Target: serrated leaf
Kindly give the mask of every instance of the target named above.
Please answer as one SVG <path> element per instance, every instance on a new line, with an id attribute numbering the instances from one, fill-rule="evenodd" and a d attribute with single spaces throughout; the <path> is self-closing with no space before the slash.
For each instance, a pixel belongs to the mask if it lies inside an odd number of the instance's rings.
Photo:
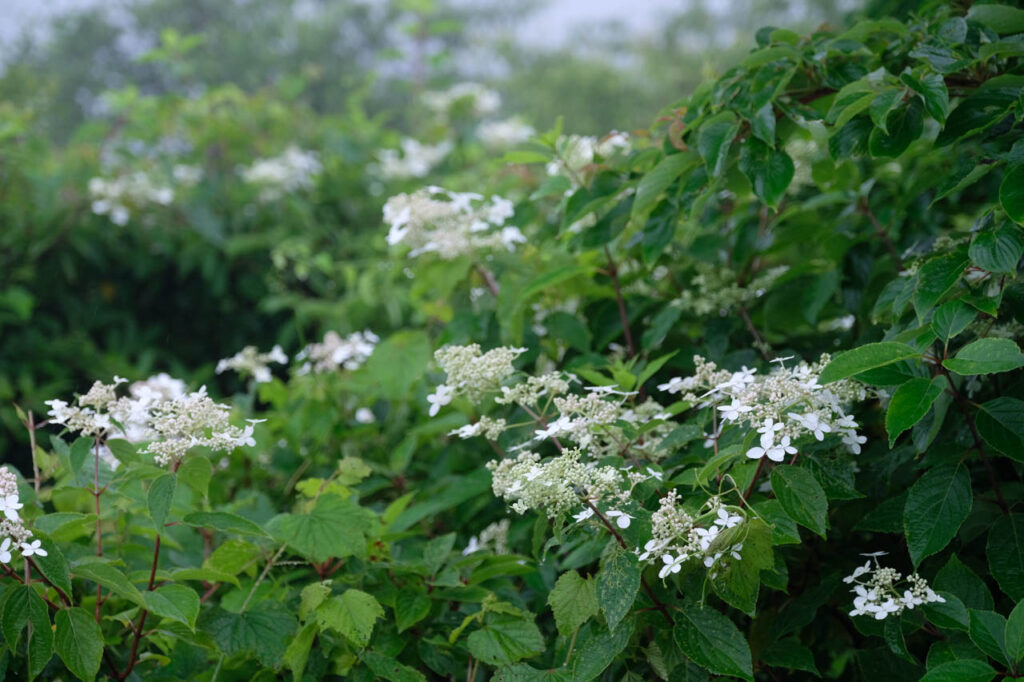
<path id="1" fill-rule="evenodd" d="M 424 560 L 431 575 L 435 575 L 448 560 L 453 549 L 456 538 L 456 533 L 449 533 L 432 539 L 425 545 L 423 554 Z"/>
<path id="2" fill-rule="evenodd" d="M 182 585 L 168 584 L 159 587 L 152 591 L 145 592 L 143 597 L 146 608 L 156 616 L 170 619 L 183 624 L 194 630 L 200 607 L 200 600 L 198 594 L 192 589 Z"/>
<path id="3" fill-rule="evenodd" d="M 920 682 L 988 682 L 996 675 L 996 671 L 989 665 L 982 661 L 974 659 L 964 659 L 941 664 L 928 670 L 926 674 L 920 678 Z"/>
<path id="4" fill-rule="evenodd" d="M 1024 224 L 1024 164 L 1012 167 L 1005 173 L 999 189 L 999 195 L 1000 203 L 1007 215 L 1016 222 Z"/>
<path id="5" fill-rule="evenodd" d="M 430 611 L 431 601 L 425 592 L 410 588 L 402 588 L 395 597 L 395 623 L 400 633 L 426 618 Z"/>
<path id="6" fill-rule="evenodd" d="M 276 541 L 287 543 L 289 547 L 312 561 L 323 562 L 329 559 L 363 554 L 365 550 L 364 532 L 368 525 L 364 512 L 350 501 L 341 499 L 334 495 L 324 495 L 318 501 L 316 507 L 307 514 L 284 514 L 276 516 L 265 525 Z"/>
<path id="7" fill-rule="evenodd" d="M 292 672 L 293 682 L 301 682 L 312 646 L 314 640 L 319 630 L 317 623 L 313 622 L 304 626 L 289 643 L 282 657 L 283 663 Z"/>
<path id="8" fill-rule="evenodd" d="M 663 192 L 681 175 L 688 169 L 696 166 L 699 162 L 699 158 L 692 152 L 682 152 L 665 156 L 654 168 L 642 177 L 636 191 L 636 198 L 632 206 L 631 217 L 644 216 L 654 205 Z"/>
<path id="9" fill-rule="evenodd" d="M 322 629 L 332 629 L 345 637 L 359 648 L 365 647 L 369 642 L 377 619 L 384 617 L 384 610 L 372 595 L 356 589 L 348 589 L 342 595 L 329 598 L 316 609 L 316 618 Z"/>
<path id="10" fill-rule="evenodd" d="M 467 643 L 470 653 L 481 661 L 490 665 L 504 665 L 537 655 L 543 652 L 545 647 L 544 639 L 536 625 L 532 621 L 508 616 L 498 616 L 486 623 L 482 628 L 471 633 L 467 639 Z"/>
<path id="11" fill-rule="evenodd" d="M 164 524 L 171 507 L 177 482 L 176 474 L 168 473 L 156 478 L 151 484 L 147 496 L 147 504 L 149 513 L 158 533 L 162 534 L 164 530 Z"/>
<path id="12" fill-rule="evenodd" d="M 940 627 L 966 631 L 969 626 L 969 616 L 967 608 L 959 598 L 950 592 L 941 591 L 937 593 L 944 598 L 944 602 L 928 602 L 922 607 L 929 621 Z"/>
<path id="13" fill-rule="evenodd" d="M 742 144 L 739 161 L 740 169 L 750 182 L 756 196 L 764 203 L 773 208 L 777 208 L 793 178 L 795 170 L 794 162 L 783 149 L 774 149 L 757 138 L 750 138 Z"/>
<path id="14" fill-rule="evenodd" d="M 730 528 L 721 533 L 709 548 L 709 552 L 722 552 L 726 555 L 711 581 L 714 590 L 726 603 L 752 616 L 755 612 L 761 579 L 761 572 L 773 568 L 772 531 L 763 520 L 753 519 L 746 523 L 744 529 L 735 535 L 730 534 Z M 737 539 L 742 539 L 742 548 L 739 552 L 741 559 L 737 560 L 731 557 L 731 549 Z"/>
<path id="15" fill-rule="evenodd" d="M 576 571 L 572 570 L 562 574 L 549 594 L 547 600 L 552 609 L 558 631 L 564 636 L 571 636 L 584 623 L 592 617 L 597 615 L 598 609 L 595 586 L 592 580 L 584 579 Z"/>
<path id="16" fill-rule="evenodd" d="M 1005 338 L 981 338 L 960 349 L 954 358 L 944 360 L 943 365 L 949 370 L 965 376 L 998 373 L 1014 370 L 1024 366 L 1024 356 L 1015 342 Z"/>
<path id="17" fill-rule="evenodd" d="M 948 384 L 946 377 L 940 376 L 931 380 L 924 378 L 918 378 L 912 379 L 902 384 L 893 395 L 886 413 L 885 422 L 886 429 L 889 435 L 889 447 L 893 446 L 898 436 L 916 424 L 927 414 L 932 404 L 943 392 Z"/>
<path id="18" fill-rule="evenodd" d="M 71 572 L 76 577 L 92 581 L 119 596 L 142 606 L 143 602 L 142 594 L 138 590 L 119 569 L 108 563 L 98 561 L 82 562 L 72 567 Z"/>
<path id="19" fill-rule="evenodd" d="M 1006 663 L 1005 631 L 1007 622 L 1005 618 L 994 611 L 984 611 L 971 609 L 969 613 L 969 635 L 971 640 L 990 657 L 1001 663 Z"/>
<path id="20" fill-rule="evenodd" d="M 264 666 L 275 667 L 281 663 L 289 641 L 295 634 L 297 623 L 294 617 L 284 605 L 270 601 L 260 601 L 243 613 L 233 613 L 217 607 L 205 612 L 200 620 L 200 629 L 210 634 L 220 651 L 229 656 L 241 654 L 256 657 Z"/>
<path id="21" fill-rule="evenodd" d="M 1000 452 L 1018 461 L 1024 461 L 1024 401 L 1004 396 L 988 401 L 982 405 L 976 416 L 976 425 L 979 433 L 986 442 Z"/>
<path id="22" fill-rule="evenodd" d="M 910 488 L 904 512 L 904 526 L 906 533 L 908 550 L 915 568 L 924 558 L 943 550 L 952 539 L 970 511 L 973 499 L 969 474 L 962 464 L 937 466 L 929 470 Z"/>
<path id="23" fill-rule="evenodd" d="M 621 549 L 616 543 L 606 555 L 597 576 L 596 583 L 596 592 L 597 600 L 605 617 L 610 631 L 614 632 L 616 627 L 631 610 L 641 583 L 641 568 L 635 554 Z"/>
<path id="24" fill-rule="evenodd" d="M 878 342 L 864 345 L 845 352 L 833 358 L 820 374 L 819 383 L 823 385 L 873 369 L 911 358 L 920 357 L 920 353 L 909 345 L 891 342 Z"/>
<path id="25" fill-rule="evenodd" d="M 736 627 L 734 623 L 725 616 L 710 608 L 693 606 L 683 609 L 676 614 L 676 624 L 674 630 L 674 637 L 681 650 L 696 663 L 719 675 L 732 675 L 753 682 L 752 665 L 750 650 L 746 640 Z"/>
<path id="26" fill-rule="evenodd" d="M 932 328 L 940 340 L 946 342 L 964 331 L 977 315 L 976 309 L 959 300 L 952 300 L 941 305 L 936 309 L 931 322 Z"/>
<path id="27" fill-rule="evenodd" d="M 192 526 L 206 528 L 225 533 L 270 538 L 269 534 L 255 523 L 238 515 L 226 512 L 195 512 L 184 516 L 184 523 Z"/>
<path id="28" fill-rule="evenodd" d="M 55 616 L 54 646 L 58 655 L 70 671 L 83 682 L 90 682 L 95 679 L 101 664 L 104 645 L 102 632 L 93 615 L 81 608 L 62 608 Z"/>
<path id="29" fill-rule="evenodd" d="M 69 573 L 69 566 L 63 554 L 57 545 L 48 536 L 36 531 L 34 538 L 42 541 L 42 546 L 47 552 L 47 556 L 35 555 L 32 559 L 37 568 L 52 584 L 58 588 L 68 597 L 72 597 L 72 586 Z"/>
<path id="30" fill-rule="evenodd" d="M 960 251 L 933 258 L 922 265 L 918 272 L 916 279 L 917 283 L 913 293 L 912 302 L 919 319 L 924 320 L 927 314 L 959 280 L 968 262 L 967 254 Z"/>
<path id="31" fill-rule="evenodd" d="M 1005 224 L 998 229 L 982 231 L 975 235 L 969 249 L 969 256 L 975 265 L 993 273 L 1016 273 L 1018 264 L 1024 251 L 1024 237 L 1019 227 L 1011 224 Z M 1024 183 L 1024 174 L 1020 179 Z"/>
<path id="32" fill-rule="evenodd" d="M 989 567 L 1001 590 L 1015 601 L 1024 600 L 1024 515 L 1014 514 L 999 517 L 989 531 L 986 549 Z"/>
<path id="33" fill-rule="evenodd" d="M 369 651 L 361 655 L 363 661 L 377 677 L 382 678 L 390 682 L 425 682 L 426 678 L 423 674 L 410 667 L 395 660 L 393 656 L 386 656 L 377 652 Z"/>
<path id="34" fill-rule="evenodd" d="M 1024 657 L 1024 600 L 1016 605 L 1010 614 L 1007 620 L 1004 635 L 1004 642 L 1008 660 L 1011 666 L 1020 662 Z"/>
<path id="35" fill-rule="evenodd" d="M 826 494 L 819 483 L 809 471 L 800 467 L 783 465 L 773 469 L 771 476 L 772 489 L 787 514 L 795 521 L 823 537 L 826 533 L 826 524 L 828 505 Z"/>
<path id="36" fill-rule="evenodd" d="M 713 177 L 720 177 L 724 172 L 727 162 L 730 148 L 733 140 L 739 131 L 739 122 L 733 113 L 727 111 L 716 115 L 706 120 L 697 132 L 697 149 L 704 161 L 709 174 Z"/>

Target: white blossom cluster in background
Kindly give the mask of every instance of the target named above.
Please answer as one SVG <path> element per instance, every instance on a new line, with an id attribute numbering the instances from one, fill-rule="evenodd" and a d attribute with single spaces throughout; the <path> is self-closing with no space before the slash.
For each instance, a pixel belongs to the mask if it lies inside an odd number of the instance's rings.
<path id="1" fill-rule="evenodd" d="M 473 82 L 462 82 L 454 85 L 444 91 L 431 91 L 423 94 L 423 102 L 430 109 L 443 118 L 447 118 L 454 106 L 460 102 L 465 101 L 470 104 L 472 113 L 476 116 L 485 116 L 495 113 L 501 105 L 501 99 L 500 94 L 479 83 Z"/>
<path id="2" fill-rule="evenodd" d="M 548 163 L 546 169 L 549 176 L 561 175 L 566 177 L 573 187 L 578 187 L 589 167 L 594 164 L 598 157 L 606 159 L 629 149 L 631 145 L 629 134 L 613 131 L 601 139 L 592 136 L 562 135 L 555 142 L 556 158 Z"/>
<path id="3" fill-rule="evenodd" d="M 340 336 L 337 332 L 327 331 L 322 342 L 309 344 L 296 355 L 295 360 L 303 362 L 296 374 L 303 375 L 312 372 L 316 374 L 334 372 L 340 369 L 356 370 L 369 358 L 380 338 L 368 329 L 360 332 L 355 332 L 345 337 Z"/>
<path id="4" fill-rule="evenodd" d="M 672 394 L 681 394 L 682 399 L 696 406 L 714 406 L 721 426 L 733 424 L 757 430 L 759 443 L 745 453 L 752 459 L 766 457 L 779 463 L 788 455 L 796 454 L 795 442 L 801 437 L 808 436 L 820 441 L 828 434 L 838 434 L 850 452 L 858 455 L 866 438 L 856 431 L 858 423 L 844 411 L 850 404 L 867 399 L 867 391 L 857 382 L 843 380 L 824 386 L 817 383 L 820 372 L 831 359 L 823 354 L 817 363 L 811 364 L 801 361 L 786 367 L 787 358 L 776 360 L 777 366 L 768 374 L 758 374 L 756 369 L 743 368 L 736 372 L 725 370 L 699 356 L 694 356 L 695 374 L 687 378 L 675 377 L 657 388 Z"/>
<path id="5" fill-rule="evenodd" d="M 16 475 L 6 466 L 0 466 L 0 563 L 6 565 L 11 563 L 15 552 L 19 552 L 23 557 L 40 556 L 47 556 L 47 551 L 41 547 L 41 540 L 30 541 L 33 535 L 25 526 L 18 511 L 24 507 L 20 500 Z"/>
<path id="6" fill-rule="evenodd" d="M 215 370 L 218 375 L 231 369 L 243 376 L 252 376 L 255 383 L 266 383 L 273 379 L 269 364 L 273 362 L 284 365 L 288 363 L 288 358 L 279 345 L 275 345 L 269 353 L 261 353 L 256 346 L 247 346 L 233 356 L 219 360 Z"/>
<path id="7" fill-rule="evenodd" d="M 850 616 L 871 615 L 877 620 L 882 620 L 891 615 L 899 616 L 904 611 L 928 603 L 944 603 L 945 599 L 933 591 L 926 581 L 917 574 L 911 574 L 901 583 L 902 575 L 894 569 L 880 566 L 877 556 L 885 555 L 885 551 L 862 555 L 870 558 L 861 566 L 857 567 L 851 575 L 844 578 L 844 582 L 853 585 L 851 589 L 854 595 L 854 609 L 850 612 Z"/>
<path id="8" fill-rule="evenodd" d="M 510 520 L 506 518 L 490 524 L 483 529 L 478 536 L 472 536 L 462 552 L 464 556 L 480 551 L 489 551 L 496 555 L 509 554 L 508 541 L 508 535 L 510 527 Z"/>
<path id="9" fill-rule="evenodd" d="M 427 253 L 436 253 L 440 258 L 447 260 L 489 249 L 505 249 L 511 251 L 526 240 L 519 228 L 505 224 L 514 215 L 514 206 L 511 201 L 498 196 L 485 197 L 479 194 L 452 192 L 439 187 L 432 186 L 418 190 L 412 194 L 401 194 L 391 197 L 384 206 L 383 219 L 388 226 L 387 243 L 391 246 L 401 245 L 410 248 L 409 257 L 415 257 Z"/>
<path id="10" fill-rule="evenodd" d="M 704 567 L 710 570 L 712 577 L 732 560 L 741 561 L 742 542 L 736 540 L 742 537 L 741 530 L 725 533 L 728 529 L 739 528 L 747 521 L 744 513 L 740 508 L 723 506 L 718 497 L 711 497 L 700 510 L 696 518 L 680 507 L 677 491 L 671 489 L 660 501 L 659 509 L 653 513 L 651 520 L 652 539 L 645 544 L 642 552 L 636 551 L 640 560 L 661 565 L 659 576 L 663 579 L 674 573 L 679 573 L 686 562 L 692 559 L 699 559 Z"/>
<path id="11" fill-rule="evenodd" d="M 496 121 L 486 121 L 479 124 L 476 130 L 476 134 L 484 146 L 492 150 L 505 149 L 526 142 L 535 136 L 534 128 L 515 117 Z"/>
<path id="12" fill-rule="evenodd" d="M 322 171 L 322 165 L 318 155 L 314 152 L 300 149 L 294 146 L 290 146 L 278 156 L 254 160 L 250 165 L 239 167 L 239 173 L 244 181 L 259 188 L 259 197 L 261 202 L 271 202 L 276 201 L 291 193 L 312 190 L 315 186 L 315 179 Z"/>
<path id="13" fill-rule="evenodd" d="M 377 152 L 377 162 L 369 168 L 371 174 L 383 180 L 400 180 L 424 177 L 450 154 L 455 145 L 448 139 L 434 145 L 424 144 L 412 138 L 406 137 L 400 141 L 400 150 L 386 149 Z"/>
<path id="14" fill-rule="evenodd" d="M 48 413 L 51 423 L 63 426 L 70 432 L 103 440 L 118 437 L 135 442 L 149 442 L 141 452 L 154 455 L 156 463 L 162 466 L 170 466 L 180 461 L 192 447 L 203 446 L 215 451 L 228 451 L 240 446 L 255 446 L 253 424 L 260 420 L 253 420 L 243 429 L 229 424 L 230 406 L 215 403 L 207 394 L 205 386 L 192 393 L 181 391 L 175 380 L 156 378 L 134 384 L 128 396 L 117 396 L 117 387 L 127 380 L 116 377 L 111 385 L 96 381 L 88 392 L 79 396 L 72 404 L 56 398 L 45 402 L 51 408 Z"/>
<path id="15" fill-rule="evenodd" d="M 175 189 L 171 183 L 157 179 L 154 175 L 143 171 L 137 171 L 112 178 L 92 177 L 87 185 L 91 201 L 91 209 L 94 214 L 108 216 L 111 221 L 120 226 L 126 225 L 130 219 L 133 210 L 144 210 L 152 206 L 169 206 L 175 200 Z M 173 185 L 189 188 L 197 184 L 203 172 L 197 167 L 180 164 L 175 166 L 172 173 Z"/>
<path id="16" fill-rule="evenodd" d="M 748 304 L 763 295 L 779 277 L 789 269 L 786 265 L 761 271 L 745 286 L 738 285 L 735 271 L 723 266 L 699 261 L 696 267 L 697 272 L 690 281 L 690 285 L 684 289 L 676 303 L 684 309 L 698 315 L 719 314 L 723 316 L 737 307 Z"/>
<path id="17" fill-rule="evenodd" d="M 473 402 L 478 402 L 488 393 L 497 392 L 502 381 L 516 371 L 512 364 L 519 355 L 526 351 L 526 348 L 499 347 L 483 353 L 478 343 L 465 346 L 445 346 L 435 351 L 435 359 L 448 376 L 446 382 L 437 386 L 434 393 L 427 398 L 430 407 L 429 416 L 435 416 L 442 406 L 449 404 L 455 395 L 464 395 Z"/>
<path id="18" fill-rule="evenodd" d="M 624 476 L 618 468 L 610 466 L 598 466 L 592 461 L 583 461 L 583 453 L 578 449 L 566 449 L 559 456 L 543 461 L 538 453 L 523 451 L 517 457 L 491 461 L 486 465 L 492 474 L 493 493 L 509 502 L 513 510 L 521 514 L 529 510 L 542 510 L 551 518 L 576 510 L 586 501 L 594 505 L 611 500 L 618 504 L 629 499 L 629 489 L 623 490 Z"/>

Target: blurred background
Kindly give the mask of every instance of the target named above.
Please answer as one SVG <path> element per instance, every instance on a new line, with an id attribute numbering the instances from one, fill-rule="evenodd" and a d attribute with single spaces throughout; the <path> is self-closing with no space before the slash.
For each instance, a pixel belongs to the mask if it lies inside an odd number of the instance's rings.
<path id="1" fill-rule="evenodd" d="M 0 423 L 0 460 L 9 459 L 24 433 L 13 405 L 45 413 L 44 400 L 86 390 L 94 379 L 119 374 L 135 379 L 163 370 L 225 393 L 238 388 L 213 372 L 217 361 L 250 344 L 266 349 L 277 342 L 292 350 L 332 329 L 344 333 L 369 328 L 382 335 L 410 323 L 451 318 L 445 300 L 426 299 L 402 264 L 387 260 L 380 210 L 388 196 L 433 182 L 459 191 L 500 191 L 503 182 L 520 186 L 530 169 L 510 164 L 509 150 L 562 121 L 566 133 L 603 136 L 616 129 L 640 136 L 659 120 L 673 120 L 675 107 L 704 80 L 727 70 L 754 46 L 758 28 L 777 25 L 804 32 L 841 28 L 859 16 L 901 16 L 917 4 L 895 0 L 112 0 L 4 0 L 0 20 Z"/>

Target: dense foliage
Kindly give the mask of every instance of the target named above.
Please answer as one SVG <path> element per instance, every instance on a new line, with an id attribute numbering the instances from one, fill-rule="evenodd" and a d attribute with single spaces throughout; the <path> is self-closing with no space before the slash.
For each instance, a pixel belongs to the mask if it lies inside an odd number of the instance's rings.
<path id="1" fill-rule="evenodd" d="M 113 124 L 82 131 L 82 157 L 47 155 L 17 110 L 3 110 L 0 281 L 0 331 L 40 320 L 0 349 L 0 395 L 31 395 L 14 414 L 31 441 L 23 466 L 0 466 L 0 667 L 14 676 L 71 679 L 701 680 L 713 677 L 971 680 L 1017 677 L 1024 657 L 1024 486 L 1024 406 L 1020 266 L 1024 248 L 1024 11 L 1006 4 L 936 5 L 917 17 L 863 21 L 842 32 L 764 29 L 742 63 L 673 105 L 651 129 L 587 139 L 555 129 L 536 136 L 498 113 L 498 98 L 474 83 L 422 94 L 419 138 L 399 138 L 353 105 L 349 116 L 324 119 L 278 90 L 251 95 L 228 86 L 189 96 L 119 92 Z M 117 377 L 84 380 L 108 344 L 128 349 Z M 161 329 L 189 328 L 175 368 L 160 359 Z M 133 326 L 103 319 L 104 301 L 138 306 Z M 224 405 L 198 386 L 216 377 L 239 391 Z M 3 242 L 32 245 L 38 275 Z M 170 290 L 175 271 L 190 273 L 195 288 Z M 110 262 L 131 264 L 131 277 L 106 271 Z M 185 372 L 190 385 L 151 369 Z M 48 201 L 46 178 L 65 193 Z"/>

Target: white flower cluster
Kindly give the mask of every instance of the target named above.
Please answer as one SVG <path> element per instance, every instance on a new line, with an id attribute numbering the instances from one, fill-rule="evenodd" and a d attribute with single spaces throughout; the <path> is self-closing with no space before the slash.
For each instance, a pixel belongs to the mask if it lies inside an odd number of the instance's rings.
<path id="1" fill-rule="evenodd" d="M 231 369 L 243 376 L 251 375 L 256 383 L 265 383 L 272 380 L 272 375 L 269 363 L 288 364 L 288 358 L 279 345 L 275 345 L 269 353 L 262 353 L 254 346 L 247 346 L 233 356 L 219 360 L 215 370 L 218 375 Z"/>
<path id="2" fill-rule="evenodd" d="M 535 128 L 514 117 L 498 121 L 488 121 L 480 123 L 477 127 L 476 134 L 485 147 L 492 150 L 499 150 L 514 146 L 529 141 L 535 134 Z"/>
<path id="3" fill-rule="evenodd" d="M 556 158 L 547 164 L 546 170 L 549 176 L 563 175 L 568 178 L 573 187 L 577 186 L 588 169 L 599 157 L 607 159 L 630 148 L 631 142 L 629 134 L 613 131 L 600 140 L 593 136 L 562 135 L 555 142 Z"/>
<path id="4" fill-rule="evenodd" d="M 492 487 L 494 494 L 511 503 L 512 509 L 521 514 L 531 509 L 542 510 L 551 518 L 589 504 L 595 505 L 610 498 L 622 501 L 628 498 L 629 492 L 621 490 L 625 479 L 620 470 L 610 466 L 597 466 L 595 462 L 582 462 L 580 449 L 567 449 L 557 457 L 542 462 L 539 454 L 528 451 L 521 452 L 516 458 L 488 462 L 487 467 L 492 473 Z"/>
<path id="5" fill-rule="evenodd" d="M 435 253 L 445 261 L 487 249 L 505 248 L 510 251 L 526 240 L 519 228 L 504 224 L 515 213 L 512 201 L 496 196 L 486 199 L 481 195 L 473 193 L 456 193 L 434 186 L 421 189 L 412 194 L 401 194 L 391 197 L 384 206 L 383 219 L 389 227 L 387 242 L 392 246 L 400 244 L 410 247 L 410 258 L 426 253 Z"/>
<path id="6" fill-rule="evenodd" d="M 847 380 L 835 382 L 826 387 L 817 383 L 820 372 L 831 358 L 823 354 L 817 363 L 811 364 L 802 361 L 790 367 L 785 367 L 786 358 L 775 360 L 779 365 L 768 374 L 757 374 L 757 370 L 744 367 L 736 372 L 718 369 L 716 364 L 695 355 L 695 375 L 685 378 L 675 377 L 657 389 L 673 394 L 680 393 L 682 399 L 699 406 L 714 406 L 723 423 L 733 423 L 755 429 L 759 435 L 758 444 L 748 450 L 747 456 L 753 459 L 765 457 L 779 463 L 789 454 L 796 454 L 795 441 L 806 435 L 820 441 L 829 433 L 837 433 L 851 453 L 859 454 L 866 437 L 857 433 L 858 423 L 843 410 L 850 404 L 867 398 L 866 390 L 858 383 Z"/>
<path id="7" fill-rule="evenodd" d="M 238 168 L 244 182 L 260 187 L 259 199 L 263 202 L 274 202 L 293 192 L 311 190 L 315 185 L 315 179 L 322 171 L 322 165 L 316 152 L 302 150 L 294 146 L 290 146 L 281 154 L 274 157 L 254 160 L 250 165 Z"/>
<path id="8" fill-rule="evenodd" d="M 215 451 L 226 451 L 243 446 L 255 446 L 253 425 L 258 420 L 252 420 L 243 430 L 228 422 L 230 407 L 215 403 L 206 393 L 205 386 L 192 393 L 183 392 L 175 380 L 158 376 L 132 385 L 130 395 L 117 397 L 117 386 L 127 381 L 116 376 L 110 385 L 96 381 L 88 392 L 78 397 L 75 405 L 57 399 L 46 401 L 51 422 L 66 427 L 68 431 L 103 439 L 120 436 L 132 442 L 149 442 L 142 452 L 155 455 L 155 461 L 162 466 L 169 466 L 180 461 L 191 447 L 202 446 Z"/>
<path id="9" fill-rule="evenodd" d="M 787 265 L 761 271 L 745 286 L 738 285 L 736 273 L 727 267 L 698 261 L 696 268 L 697 272 L 690 281 L 690 286 L 685 288 L 675 303 L 686 310 L 702 316 L 713 314 L 725 315 L 730 311 L 740 306 L 748 304 L 763 295 L 778 278 L 788 270 Z"/>
<path id="10" fill-rule="evenodd" d="M 482 530 L 479 536 L 472 536 L 469 540 L 466 547 L 461 553 L 465 556 L 483 550 L 489 550 L 496 555 L 509 554 L 508 541 L 508 534 L 510 527 L 510 520 L 506 518 L 490 524 Z"/>
<path id="11" fill-rule="evenodd" d="M 501 104 L 500 94 L 479 83 L 473 82 L 462 82 L 454 85 L 444 91 L 431 91 L 423 94 L 423 101 L 426 106 L 440 116 L 447 117 L 453 107 L 464 100 L 471 104 L 473 114 L 477 116 L 485 116 L 496 112 Z"/>
<path id="12" fill-rule="evenodd" d="M 19 551 L 23 557 L 30 557 L 34 555 L 47 556 L 47 551 L 42 549 L 40 540 L 29 541 L 32 537 L 31 531 L 26 528 L 18 510 L 23 508 L 19 495 L 16 475 L 5 466 L 0 466 L 0 539 L 0 564 L 10 564 L 13 559 L 13 552 Z"/>
<path id="13" fill-rule="evenodd" d="M 124 226 L 130 220 L 132 210 L 142 210 L 153 205 L 168 206 L 175 200 L 175 190 L 171 185 L 157 180 L 152 174 L 142 171 L 136 171 L 111 179 L 96 177 L 91 178 L 88 184 L 92 212 L 97 215 L 107 215 L 115 225 Z M 186 187 L 193 187 L 201 177 L 201 170 L 197 167 L 180 164 L 173 168 L 173 179 L 176 184 Z"/>
<path id="14" fill-rule="evenodd" d="M 400 180 L 424 177 L 450 154 L 454 147 L 451 141 L 445 140 L 435 145 L 424 144 L 412 138 L 405 137 L 400 142 L 401 151 L 392 149 L 380 150 L 377 154 L 378 162 L 371 167 L 371 173 L 384 180 Z"/>
<path id="15" fill-rule="evenodd" d="M 852 574 L 844 578 L 845 583 L 855 585 L 850 589 L 854 594 L 854 609 L 850 612 L 850 616 L 871 615 L 877 620 L 883 620 L 890 615 L 899 615 L 905 610 L 928 603 L 944 603 L 945 599 L 933 591 L 926 581 L 915 573 L 907 577 L 903 585 L 899 585 L 902 575 L 894 569 L 880 566 L 877 557 L 885 554 L 885 551 L 861 555 L 869 557 L 865 564 L 856 568 Z"/>
<path id="16" fill-rule="evenodd" d="M 327 331 L 322 342 L 308 345 L 296 355 L 296 360 L 303 363 L 297 372 L 300 376 L 312 372 L 319 374 L 337 371 L 342 368 L 349 370 L 356 370 L 369 358 L 380 338 L 368 329 L 361 332 L 355 332 L 344 338 L 335 331 Z"/>
<path id="17" fill-rule="evenodd" d="M 652 539 L 645 543 L 643 551 L 637 550 L 639 560 L 651 563 L 663 563 L 658 576 L 663 579 L 674 573 L 679 573 L 686 562 L 692 559 L 699 559 L 705 568 L 710 569 L 712 577 L 731 560 L 741 561 L 743 523 L 747 520 L 741 508 L 723 506 L 717 497 L 709 498 L 696 518 L 679 506 L 678 493 L 671 489 L 660 501 L 660 508 L 653 513 L 651 520 Z"/>
<path id="18" fill-rule="evenodd" d="M 439 385 L 433 394 L 427 397 L 430 407 L 430 416 L 435 416 L 442 406 L 449 404 L 455 395 L 464 395 L 473 402 L 478 402 L 485 394 L 498 391 L 502 381 L 516 371 L 512 363 L 521 353 L 526 352 L 526 348 L 499 347 L 483 353 L 478 343 L 465 346 L 445 346 L 435 351 L 435 359 L 447 375 L 446 383 Z"/>

